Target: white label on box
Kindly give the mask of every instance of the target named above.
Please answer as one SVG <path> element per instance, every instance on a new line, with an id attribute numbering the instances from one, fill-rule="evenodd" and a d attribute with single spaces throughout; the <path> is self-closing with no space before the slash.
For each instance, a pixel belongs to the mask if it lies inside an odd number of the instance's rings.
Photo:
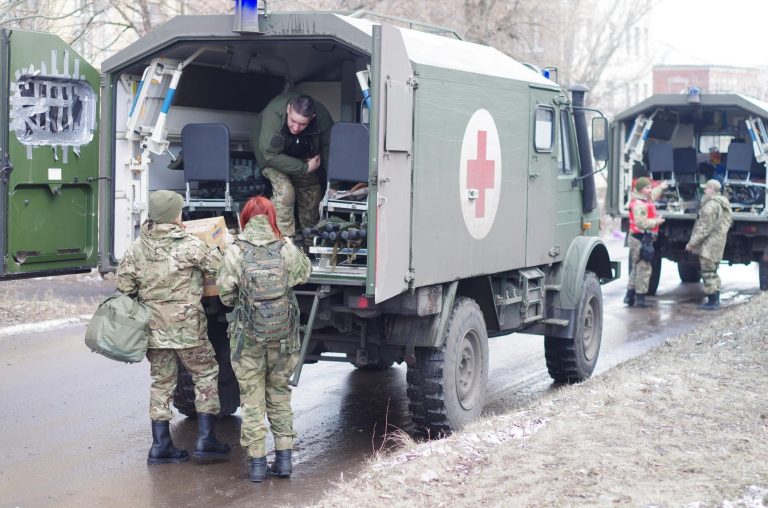
<path id="1" fill-rule="evenodd" d="M 48 180 L 62 180 L 62 169 L 60 168 L 48 168 Z"/>

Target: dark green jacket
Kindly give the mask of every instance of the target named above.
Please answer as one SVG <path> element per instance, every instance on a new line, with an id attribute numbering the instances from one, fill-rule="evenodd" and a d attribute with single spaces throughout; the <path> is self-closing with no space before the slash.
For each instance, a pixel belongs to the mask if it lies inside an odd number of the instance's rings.
<path id="1" fill-rule="evenodd" d="M 287 175 L 299 175 L 307 173 L 308 166 L 304 158 L 296 158 L 285 153 L 295 138 L 287 128 L 286 119 L 287 102 L 293 97 L 301 95 L 297 93 L 286 93 L 278 96 L 271 100 L 257 118 L 256 124 L 250 138 L 256 161 L 260 168 L 270 167 Z M 321 170 L 327 169 L 329 141 L 333 120 L 325 107 L 320 102 L 315 101 L 316 116 L 299 136 L 305 137 L 310 145 L 307 159 L 317 154 L 321 156 Z"/>

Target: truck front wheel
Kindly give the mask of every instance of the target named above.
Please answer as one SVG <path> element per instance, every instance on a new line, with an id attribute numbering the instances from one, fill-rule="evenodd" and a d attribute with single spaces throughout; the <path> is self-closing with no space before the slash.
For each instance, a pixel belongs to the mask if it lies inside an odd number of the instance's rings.
<path id="1" fill-rule="evenodd" d="M 768 261 L 759 261 L 759 283 L 760 289 L 764 291 L 768 290 Z"/>
<path id="2" fill-rule="evenodd" d="M 678 271 L 681 281 L 687 283 L 698 283 L 701 279 L 701 274 L 700 267 L 698 261 L 680 261 L 678 264 Z"/>
<path id="3" fill-rule="evenodd" d="M 485 403 L 488 374 L 488 338 L 483 315 L 479 307 L 472 299 L 461 297 L 454 303 L 446 330 L 444 343 L 441 348 L 417 348 L 415 364 L 409 366 L 407 374 L 409 407 L 415 426 L 434 437 L 449 434 L 478 417 Z"/>
<path id="4" fill-rule="evenodd" d="M 603 307 L 602 296 L 598 278 L 593 272 L 587 271 L 584 275 L 582 286 L 582 295 L 576 314 L 576 320 L 573 338 L 565 338 L 545 336 L 545 355 L 548 372 L 555 381 L 566 383 L 575 383 L 586 379 L 593 373 L 597 360 L 601 344 Z"/>

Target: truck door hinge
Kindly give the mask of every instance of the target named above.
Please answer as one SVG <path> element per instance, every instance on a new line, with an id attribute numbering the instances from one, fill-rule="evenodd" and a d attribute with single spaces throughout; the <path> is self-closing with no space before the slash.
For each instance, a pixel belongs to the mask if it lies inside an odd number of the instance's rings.
<path id="1" fill-rule="evenodd" d="M 409 283 L 409 284 L 413 282 L 415 279 L 415 273 L 413 270 L 409 270 L 405 275 L 404 278 L 405 282 Z"/>
<path id="2" fill-rule="evenodd" d="M 2 166 L 0 166 L 0 179 L 3 183 L 7 183 L 11 172 L 13 171 L 13 167 L 10 162 L 6 153 L 3 158 Z"/>
<path id="3" fill-rule="evenodd" d="M 408 78 L 407 83 L 411 88 L 415 90 L 419 87 L 419 83 L 417 78 L 414 76 L 410 76 L 412 77 Z"/>

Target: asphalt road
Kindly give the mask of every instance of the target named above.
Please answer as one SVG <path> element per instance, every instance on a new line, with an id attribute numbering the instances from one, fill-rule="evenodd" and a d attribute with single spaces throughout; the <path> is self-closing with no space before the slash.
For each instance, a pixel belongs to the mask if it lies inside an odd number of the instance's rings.
<path id="1" fill-rule="evenodd" d="M 318 498 L 344 476 L 354 475 L 364 461 L 382 446 L 382 434 L 387 425 L 408 429 L 404 365 L 377 373 L 357 371 L 351 365 L 335 363 L 306 365 L 294 397 L 295 425 L 300 436 L 296 446 L 294 476 L 289 480 L 271 479 L 260 485 L 247 482 L 246 459 L 238 443 L 239 413 L 220 422 L 217 430 L 220 439 L 236 445 L 229 461 L 213 463 L 188 462 L 183 464 L 147 467 L 146 456 L 151 440 L 147 406 L 149 379 L 147 362 L 125 366 L 88 352 L 83 343 L 83 324 L 40 333 L 0 336 L 0 507 L 75 506 L 207 506 L 224 503 L 230 506 L 252 506 L 262 501 L 275 505 L 301 505 Z M 621 304 L 626 284 L 624 279 L 603 286 L 605 316 L 602 347 L 595 375 L 695 326 L 703 312 L 695 308 L 701 297 L 701 285 L 679 284 L 675 265 L 664 262 L 661 286 L 649 309 L 630 309 Z M 490 375 L 486 413 L 499 413 L 516 407 L 553 388 L 546 371 L 542 337 L 522 334 L 491 338 Z M 729 307 L 745 301 L 758 292 L 756 266 L 722 267 L 724 308 L 718 312 L 726 318 Z M 178 446 L 193 449 L 197 422 L 178 415 L 173 422 L 174 438 Z M 618 243 L 610 245 L 614 260 L 626 254 Z"/>

